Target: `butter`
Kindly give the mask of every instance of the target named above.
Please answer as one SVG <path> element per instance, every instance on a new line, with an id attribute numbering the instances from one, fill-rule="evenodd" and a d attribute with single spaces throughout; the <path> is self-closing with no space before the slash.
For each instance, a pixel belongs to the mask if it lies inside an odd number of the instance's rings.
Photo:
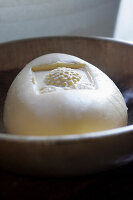
<path id="1" fill-rule="evenodd" d="M 6 128 L 9 133 L 19 135 L 29 135 L 50 136 L 57 135 L 80 134 L 116 128 L 124 126 L 127 124 L 127 108 L 122 95 L 117 87 L 109 77 L 97 68 L 89 63 L 79 58 L 70 55 L 53 53 L 55 54 L 48 54 L 35 59 L 26 65 L 14 80 L 8 92 L 4 108 L 4 123 Z"/>
<path id="2" fill-rule="evenodd" d="M 75 88 L 76 83 L 81 80 L 81 75 L 73 70 L 74 69 L 63 67 L 57 67 L 59 68 L 50 71 L 48 75 L 47 75 L 45 79 L 47 84 L 49 85 L 53 85 L 63 87 L 70 87 Z"/>
<path id="3" fill-rule="evenodd" d="M 81 67 L 79 68 L 74 68 L 75 65 L 70 65 L 73 68 L 63 67 L 67 64 L 62 62 L 63 63 L 60 63 L 62 67 L 58 67 L 55 69 L 53 69 L 53 65 L 49 65 L 49 69 L 48 67 L 47 70 L 41 70 L 33 71 L 32 69 L 32 81 L 34 78 L 34 82 L 36 87 L 34 87 L 36 93 L 41 94 L 49 92 L 64 90 L 75 89 L 93 89 L 95 88 L 93 79 L 89 71 L 90 70 L 85 67 L 85 64 L 76 64 Z M 69 66 L 69 63 L 68 61 L 67 66 Z M 37 68 L 39 67 L 37 66 L 36 66 Z"/>
<path id="4" fill-rule="evenodd" d="M 57 63 L 59 62 L 52 64 L 46 64 L 35 66 L 32 67 L 32 71 L 34 72 L 41 71 L 45 71 L 50 69 L 52 69 L 50 70 L 55 69 L 59 67 L 64 67 L 68 68 L 66 67 L 70 68 L 77 69 L 84 66 L 86 64 L 80 63 Z"/>

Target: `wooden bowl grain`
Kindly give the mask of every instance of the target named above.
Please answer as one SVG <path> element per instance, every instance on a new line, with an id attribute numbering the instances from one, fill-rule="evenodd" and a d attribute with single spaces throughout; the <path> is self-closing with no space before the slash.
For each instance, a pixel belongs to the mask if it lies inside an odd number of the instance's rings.
<path id="1" fill-rule="evenodd" d="M 0 169 L 7 170 L 12 172 L 30 175 L 49 176 L 59 176 L 82 175 L 107 169 L 121 165 L 130 161 L 133 159 L 133 124 L 133 44 L 113 40 L 106 38 L 94 38 L 72 37 L 52 37 L 50 38 L 40 38 L 23 40 L 0 44 Z M 13 80 L 20 70 L 29 62 L 33 59 L 44 54 L 51 53 L 55 53 L 53 52 L 70 54 L 81 58 L 91 63 L 99 68 L 107 74 L 117 85 L 123 94 L 129 110 L 128 126 L 112 130 L 94 133 L 87 133 L 80 135 L 76 135 L 48 137 L 17 136 L 6 133 L 2 119 L 4 103 L 8 89 Z"/>

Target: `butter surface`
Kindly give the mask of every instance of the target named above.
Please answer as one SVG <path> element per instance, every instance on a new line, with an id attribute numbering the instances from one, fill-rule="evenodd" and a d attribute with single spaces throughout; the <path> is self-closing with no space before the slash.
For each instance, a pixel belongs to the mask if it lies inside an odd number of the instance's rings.
<path id="1" fill-rule="evenodd" d="M 41 71 L 45 71 L 50 69 L 52 69 L 50 70 L 55 69 L 59 67 L 65 67 L 77 69 L 84 66 L 86 64 L 78 63 L 62 63 L 58 62 L 56 63 L 48 64 L 44 64 L 36 66 L 33 66 L 32 69 L 33 72 Z"/>
<path id="2" fill-rule="evenodd" d="M 52 135 L 79 134 L 110 129 L 125 126 L 127 122 L 127 108 L 121 93 L 114 83 L 102 72 L 94 66 L 74 56 L 63 54 L 48 54 L 38 58 L 27 64 L 23 70 L 21 71 L 13 82 L 8 92 L 4 109 L 4 123 L 9 133 L 21 135 L 44 135 L 48 136 Z"/>

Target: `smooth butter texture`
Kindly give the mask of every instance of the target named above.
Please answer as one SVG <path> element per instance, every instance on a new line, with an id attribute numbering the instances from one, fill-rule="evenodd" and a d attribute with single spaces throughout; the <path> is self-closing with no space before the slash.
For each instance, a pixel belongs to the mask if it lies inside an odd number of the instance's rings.
<path id="1" fill-rule="evenodd" d="M 44 135 L 48 136 L 53 135 L 76 134 L 105 130 L 125 126 L 127 122 L 127 108 L 121 93 L 114 83 L 102 72 L 94 66 L 74 56 L 63 54 L 47 54 L 36 59 L 26 65 L 16 78 L 9 89 L 5 104 L 4 113 L 4 123 L 9 133 L 21 135 Z"/>

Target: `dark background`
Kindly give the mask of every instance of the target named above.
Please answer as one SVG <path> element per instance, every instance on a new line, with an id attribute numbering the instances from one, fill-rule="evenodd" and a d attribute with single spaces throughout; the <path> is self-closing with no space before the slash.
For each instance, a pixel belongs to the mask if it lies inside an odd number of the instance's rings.
<path id="1" fill-rule="evenodd" d="M 133 162 L 129 164 L 115 169 L 95 174 L 88 175 L 83 177 L 78 177 L 56 178 L 33 177 L 17 175 L 5 172 L 0 172 L 0 200 L 8 199 L 12 199 L 16 200 L 19 199 L 46 199 L 50 200 L 57 199 L 61 200 L 76 199 L 74 200 L 81 199 L 100 199 L 104 200 L 121 199 L 133 199 Z"/>

